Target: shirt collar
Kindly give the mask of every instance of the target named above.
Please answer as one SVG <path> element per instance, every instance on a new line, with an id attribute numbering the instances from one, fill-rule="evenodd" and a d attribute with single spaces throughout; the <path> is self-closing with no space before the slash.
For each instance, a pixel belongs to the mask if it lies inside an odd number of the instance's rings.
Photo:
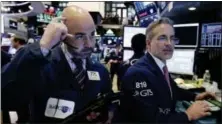
<path id="1" fill-rule="evenodd" d="M 66 58 L 71 59 L 73 58 L 72 54 L 69 53 L 64 43 L 62 43 L 61 47 L 64 54 L 65 54 Z"/>
<path id="2" fill-rule="evenodd" d="M 67 45 L 66 47 L 64 43 L 62 43 L 61 48 L 63 52 L 64 53 L 67 60 L 71 62 L 72 62 L 73 55 L 69 53 L 68 49 L 67 51 Z M 85 68 L 86 63 L 86 59 L 82 59 L 84 67 Z"/>
<path id="3" fill-rule="evenodd" d="M 158 58 L 153 55 L 149 52 L 150 54 L 153 58 L 156 63 L 162 72 L 163 73 L 164 73 L 163 68 L 165 65 L 165 63 L 164 63 Z"/>

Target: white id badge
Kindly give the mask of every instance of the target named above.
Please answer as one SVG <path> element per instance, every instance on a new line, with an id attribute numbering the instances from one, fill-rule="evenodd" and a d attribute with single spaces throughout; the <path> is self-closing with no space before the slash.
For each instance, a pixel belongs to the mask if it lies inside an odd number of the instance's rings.
<path id="1" fill-rule="evenodd" d="M 73 101 L 64 100 L 55 98 L 49 98 L 47 104 L 45 112 L 45 116 L 48 117 L 62 119 L 64 119 L 72 114 L 73 114 L 75 106 L 75 102 Z"/>
<path id="2" fill-rule="evenodd" d="M 48 117 L 54 117 L 58 103 L 58 99 L 56 98 L 49 98 L 47 102 L 47 105 L 45 111 L 45 116 Z"/>
<path id="3" fill-rule="evenodd" d="M 94 71 L 87 71 L 88 76 L 89 80 L 96 81 L 100 81 L 100 76 L 98 72 Z"/>
<path id="4" fill-rule="evenodd" d="M 64 119 L 69 116 L 73 114 L 75 106 L 75 102 L 71 101 L 65 100 L 60 99 L 58 105 L 58 107 L 55 114 L 54 118 Z"/>

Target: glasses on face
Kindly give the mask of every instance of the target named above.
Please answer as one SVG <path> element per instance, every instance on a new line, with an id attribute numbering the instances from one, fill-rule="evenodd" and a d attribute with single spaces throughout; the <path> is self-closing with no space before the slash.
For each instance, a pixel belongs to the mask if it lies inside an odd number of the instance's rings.
<path id="1" fill-rule="evenodd" d="M 160 42 L 168 42 L 170 40 L 171 43 L 175 44 L 179 44 L 179 39 L 173 36 L 169 38 L 167 36 L 163 35 L 161 36 L 160 36 L 156 39 Z"/>
<path id="2" fill-rule="evenodd" d="M 81 33 L 79 34 L 74 35 L 70 34 L 67 35 L 71 36 L 75 41 L 82 41 L 87 42 L 88 40 L 92 42 L 95 42 L 95 35 L 89 35 L 89 36 L 85 34 Z"/>

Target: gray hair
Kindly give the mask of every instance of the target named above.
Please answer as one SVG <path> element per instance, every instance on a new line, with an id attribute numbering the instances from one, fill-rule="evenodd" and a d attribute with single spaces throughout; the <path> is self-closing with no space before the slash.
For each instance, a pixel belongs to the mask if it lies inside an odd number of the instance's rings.
<path id="1" fill-rule="evenodd" d="M 146 30 L 146 40 L 150 40 L 154 37 L 154 33 L 153 30 L 158 26 L 162 24 L 168 24 L 172 26 L 173 28 L 173 21 L 168 18 L 164 17 L 159 19 L 155 21 L 154 21 L 150 24 L 149 25 Z"/>

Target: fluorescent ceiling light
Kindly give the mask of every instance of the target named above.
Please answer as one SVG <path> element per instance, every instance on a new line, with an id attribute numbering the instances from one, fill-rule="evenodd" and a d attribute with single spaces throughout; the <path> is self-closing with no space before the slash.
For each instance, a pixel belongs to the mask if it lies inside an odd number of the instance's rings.
<path id="1" fill-rule="evenodd" d="M 176 24 L 172 26 L 174 27 L 188 27 L 199 26 L 199 23 L 190 23 L 188 24 Z"/>
<path id="2" fill-rule="evenodd" d="M 193 11 L 197 9 L 194 7 L 189 7 L 188 10 Z"/>

